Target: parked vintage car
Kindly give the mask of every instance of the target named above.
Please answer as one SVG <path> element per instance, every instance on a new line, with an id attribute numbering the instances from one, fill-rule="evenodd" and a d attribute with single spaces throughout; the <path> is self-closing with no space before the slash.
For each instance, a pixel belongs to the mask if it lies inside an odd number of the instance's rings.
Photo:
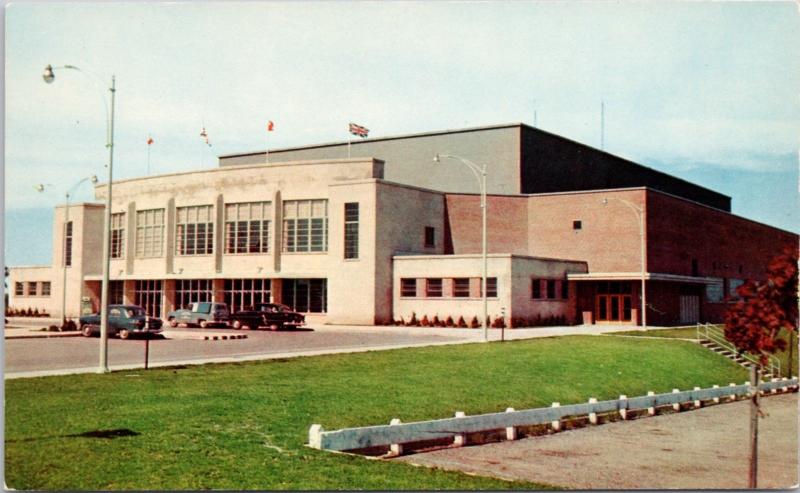
<path id="1" fill-rule="evenodd" d="M 121 339 L 126 339 L 135 334 L 160 334 L 163 330 L 162 323 L 160 319 L 147 316 L 143 308 L 135 305 L 108 305 L 108 336 L 115 335 Z M 100 313 L 87 315 L 79 317 L 79 326 L 83 336 L 90 337 L 100 333 Z"/>
<path id="2" fill-rule="evenodd" d="M 196 302 L 191 304 L 189 309 L 181 309 L 169 312 L 167 315 L 167 322 L 172 328 L 182 323 L 188 325 L 199 325 L 202 329 L 214 324 L 223 325 L 227 325 L 230 314 L 226 303 L 202 302 Z"/>
<path id="3" fill-rule="evenodd" d="M 262 303 L 257 305 L 251 310 L 243 310 L 237 312 L 230 316 L 231 326 L 235 329 L 256 329 L 260 327 L 267 327 L 271 330 L 277 330 L 287 327 L 300 327 L 305 325 L 305 317 L 303 314 L 293 311 L 286 305 L 271 303 Z"/>

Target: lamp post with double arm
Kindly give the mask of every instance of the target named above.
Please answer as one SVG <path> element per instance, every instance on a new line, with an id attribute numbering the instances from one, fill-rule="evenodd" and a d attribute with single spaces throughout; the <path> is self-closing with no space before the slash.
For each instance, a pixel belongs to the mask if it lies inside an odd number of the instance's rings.
<path id="1" fill-rule="evenodd" d="M 603 206 L 608 205 L 609 200 L 616 200 L 626 205 L 630 210 L 634 212 L 637 217 L 638 221 L 640 241 L 640 271 L 641 293 L 641 307 L 642 329 L 647 329 L 646 312 L 647 307 L 646 296 L 646 285 L 645 240 L 644 230 L 645 224 L 644 206 L 639 206 L 628 200 L 616 197 L 611 197 L 602 199 Z"/>
<path id="2" fill-rule="evenodd" d="M 104 221 L 102 267 L 101 303 L 100 314 L 101 319 L 100 326 L 100 348 L 99 373 L 108 373 L 108 309 L 110 254 L 109 247 L 110 241 L 112 191 L 113 173 L 114 139 L 115 85 L 115 76 L 112 75 L 110 84 L 107 88 L 110 94 L 110 112 L 104 95 L 102 99 L 106 110 L 106 146 L 109 150 L 108 163 L 108 177 Z M 55 80 L 55 70 L 62 69 L 68 69 L 77 71 L 83 74 L 95 84 L 105 85 L 100 77 L 91 72 L 79 68 L 73 65 L 66 65 L 55 67 L 48 65 L 42 75 L 45 82 L 49 84 Z"/>
<path id="3" fill-rule="evenodd" d="M 488 270 L 487 249 L 487 202 L 486 179 L 487 173 L 485 164 L 479 165 L 471 161 L 459 156 L 446 154 L 436 154 L 433 160 L 437 163 L 441 162 L 441 158 L 453 159 L 459 161 L 470 169 L 476 178 L 480 187 L 482 216 L 482 262 L 483 266 L 482 273 L 482 299 L 483 309 L 482 324 L 484 336 L 484 342 L 488 342 L 488 297 L 487 274 Z"/>

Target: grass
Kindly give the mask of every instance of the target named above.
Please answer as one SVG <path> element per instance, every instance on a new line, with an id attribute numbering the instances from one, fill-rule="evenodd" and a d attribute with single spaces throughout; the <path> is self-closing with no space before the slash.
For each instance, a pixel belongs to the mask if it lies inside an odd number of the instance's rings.
<path id="1" fill-rule="evenodd" d="M 5 477 L 8 486 L 17 489 L 145 489 L 383 489 L 537 489 L 542 484 L 511 482 L 309 449 L 305 445 L 309 425 L 320 422 L 326 430 L 386 423 L 396 416 L 405 422 L 451 416 L 457 409 L 472 414 L 547 406 L 555 400 L 565 404 L 585 401 L 590 397 L 615 398 L 620 394 L 635 395 L 747 380 L 745 371 L 691 342 L 576 336 L 500 343 L 445 346 L 248 363 L 12 380 L 6 381 Z M 96 430 L 130 430 L 113 439 L 85 436 Z"/>

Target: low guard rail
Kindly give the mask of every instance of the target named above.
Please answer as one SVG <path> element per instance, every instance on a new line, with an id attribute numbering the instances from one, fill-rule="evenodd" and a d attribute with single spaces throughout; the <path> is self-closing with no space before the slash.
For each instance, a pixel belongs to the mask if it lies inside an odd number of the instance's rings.
<path id="1" fill-rule="evenodd" d="M 761 366 L 759 359 L 745 352 L 741 352 L 736 348 L 734 344 L 729 341 L 725 338 L 723 330 L 711 324 L 706 323 L 704 324 L 697 324 L 696 329 L 698 341 L 704 338 L 713 342 L 719 346 L 731 352 L 737 354 L 743 359 L 754 365 Z M 782 375 L 781 370 L 780 360 L 772 356 L 768 356 L 768 360 L 767 364 L 763 366 L 764 370 L 774 376 L 778 376 Z"/>
<path id="2" fill-rule="evenodd" d="M 618 412 L 624 417 L 626 412 L 647 409 L 650 415 L 655 414 L 655 408 L 669 405 L 678 406 L 684 403 L 694 403 L 694 407 L 701 407 L 701 400 L 718 402 L 722 399 L 734 400 L 738 397 L 751 395 L 754 390 L 749 381 L 741 385 L 731 384 L 725 387 L 715 386 L 711 388 L 681 391 L 674 389 L 672 393 L 653 394 L 629 398 L 623 396 L 614 400 L 598 401 L 592 399 L 587 403 L 559 406 L 555 402 L 552 407 L 515 411 L 509 408 L 506 412 L 467 416 L 457 412 L 457 417 L 420 422 L 402 423 L 396 419 L 389 425 L 382 425 L 326 431 L 318 424 L 312 425 L 309 431 L 309 446 L 317 449 L 339 451 L 362 449 L 379 446 L 391 446 L 395 448 L 400 444 L 452 437 L 463 441 L 464 434 L 507 428 L 509 436 L 516 436 L 513 427 L 555 423 L 566 417 L 589 416 L 591 422 L 596 422 L 596 414 Z M 792 390 L 798 386 L 798 378 L 776 380 L 760 383 L 757 388 L 763 394 Z"/>

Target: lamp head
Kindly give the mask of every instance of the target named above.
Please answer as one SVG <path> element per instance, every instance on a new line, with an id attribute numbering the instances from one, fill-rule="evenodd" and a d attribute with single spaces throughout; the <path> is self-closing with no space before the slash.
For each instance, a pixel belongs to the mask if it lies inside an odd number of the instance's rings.
<path id="1" fill-rule="evenodd" d="M 439 154 L 438 153 L 434 156 L 433 161 L 433 162 L 438 163 L 440 163 L 441 162 Z"/>
<path id="2" fill-rule="evenodd" d="M 90 180 L 92 184 L 97 184 L 98 182 L 98 177 L 96 175 L 92 175 L 90 179 Z"/>
<path id="3" fill-rule="evenodd" d="M 37 191 L 38 192 L 42 192 L 46 189 L 45 188 L 44 184 L 39 184 L 35 186 L 35 188 Z"/>
<path id="4" fill-rule="evenodd" d="M 603 200 L 602 198 L 602 203 L 604 206 L 608 204 L 608 200 L 609 199 L 605 198 Z"/>
<path id="5" fill-rule="evenodd" d="M 48 64 L 45 69 L 42 75 L 44 81 L 49 84 L 53 82 L 55 78 L 55 76 L 51 65 Z"/>

